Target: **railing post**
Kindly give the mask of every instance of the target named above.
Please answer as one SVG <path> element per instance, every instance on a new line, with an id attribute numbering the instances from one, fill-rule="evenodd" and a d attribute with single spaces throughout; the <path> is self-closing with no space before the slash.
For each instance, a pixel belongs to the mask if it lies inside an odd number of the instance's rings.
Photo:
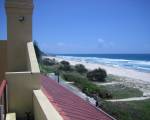
<path id="1" fill-rule="evenodd" d="M 5 80 L 3 80 L 0 86 L 0 104 L 4 107 L 1 107 L 1 111 L 2 110 L 0 114 L 0 115 L 2 118 L 0 119 L 5 119 L 6 115 L 6 114 L 8 111 L 8 104 L 7 100 L 8 102 L 7 95 L 7 81 Z"/>
<path id="2" fill-rule="evenodd" d="M 4 113 L 6 117 L 6 113 L 8 112 L 7 103 L 8 105 L 7 100 L 7 83 L 6 86 L 4 90 Z"/>
<path id="3" fill-rule="evenodd" d="M 8 84 L 6 84 L 6 111 L 8 114 L 8 105 L 9 107 L 8 100 Z"/>

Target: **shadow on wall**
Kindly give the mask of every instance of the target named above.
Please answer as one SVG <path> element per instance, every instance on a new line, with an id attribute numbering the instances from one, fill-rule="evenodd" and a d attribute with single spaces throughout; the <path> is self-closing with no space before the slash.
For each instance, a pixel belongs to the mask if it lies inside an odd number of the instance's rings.
<path id="1" fill-rule="evenodd" d="M 4 79 L 5 75 L 6 67 L 6 47 L 7 41 L 5 40 L 0 40 L 0 82 Z"/>

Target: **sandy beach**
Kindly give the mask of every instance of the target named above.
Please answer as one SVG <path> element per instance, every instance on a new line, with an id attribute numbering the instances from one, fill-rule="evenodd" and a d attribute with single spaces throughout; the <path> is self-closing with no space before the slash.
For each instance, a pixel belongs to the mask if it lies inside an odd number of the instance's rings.
<path id="1" fill-rule="evenodd" d="M 46 56 L 42 58 L 44 58 L 54 59 L 58 62 L 60 62 L 64 60 L 68 61 L 71 65 L 82 64 L 88 69 L 91 70 L 95 69 L 100 67 L 101 68 L 105 69 L 107 72 L 107 74 L 112 74 L 110 75 L 118 76 L 116 80 L 115 84 L 122 84 L 128 87 L 136 88 L 143 92 L 143 96 L 146 97 L 150 97 L 150 73 L 139 72 L 139 71 L 129 69 L 118 67 L 113 67 L 101 64 L 89 63 L 85 61 L 78 61 L 65 59 L 58 57 L 52 57 Z M 103 84 L 112 84 L 112 82 L 105 83 Z"/>
<path id="2" fill-rule="evenodd" d="M 135 80 L 147 83 L 147 82 L 150 83 L 150 73 L 146 73 L 133 70 L 129 69 L 127 69 L 119 67 L 113 67 L 101 64 L 89 63 L 84 61 L 80 61 L 66 60 L 67 61 L 72 65 L 81 64 L 83 64 L 87 69 L 92 70 L 100 67 L 101 68 L 105 69 L 106 70 L 108 74 L 116 75 L 117 76 L 130 78 Z M 47 55 L 47 58 L 53 59 L 53 58 L 57 61 L 59 62 L 63 60 L 64 60 L 64 59 L 56 57 L 48 57 Z"/>

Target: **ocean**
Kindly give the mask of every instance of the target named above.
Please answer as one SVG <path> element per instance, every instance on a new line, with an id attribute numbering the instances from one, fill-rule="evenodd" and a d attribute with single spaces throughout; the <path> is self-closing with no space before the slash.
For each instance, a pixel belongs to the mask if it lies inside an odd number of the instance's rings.
<path id="1" fill-rule="evenodd" d="M 56 56 L 62 58 L 66 60 L 83 61 L 87 62 L 92 63 L 102 64 L 115 67 L 121 67 L 129 69 L 131 69 L 143 72 L 150 73 L 150 54 L 59 54 Z"/>

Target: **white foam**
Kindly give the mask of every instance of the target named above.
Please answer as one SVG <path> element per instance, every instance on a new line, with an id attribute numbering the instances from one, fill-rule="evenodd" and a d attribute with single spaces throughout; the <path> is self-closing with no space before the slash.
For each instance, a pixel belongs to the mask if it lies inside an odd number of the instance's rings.
<path id="1" fill-rule="evenodd" d="M 68 56 L 59 56 L 57 57 L 62 58 L 66 60 L 71 60 L 79 62 L 81 61 L 82 62 L 94 63 L 99 64 L 104 64 L 109 66 L 118 67 L 123 67 L 125 68 L 137 70 L 145 72 L 150 72 L 150 61 L 131 60 L 121 59 L 112 59 L 106 58 L 90 57 L 84 57 Z"/>

